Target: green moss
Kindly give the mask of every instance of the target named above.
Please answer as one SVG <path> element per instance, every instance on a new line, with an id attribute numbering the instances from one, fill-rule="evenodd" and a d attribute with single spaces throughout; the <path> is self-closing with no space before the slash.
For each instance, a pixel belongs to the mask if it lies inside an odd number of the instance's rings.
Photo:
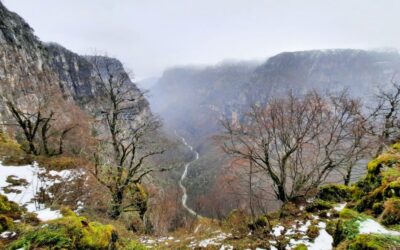
<path id="1" fill-rule="evenodd" d="M 3 160 L 3 164 L 8 165 L 22 165 L 30 162 L 30 160 L 26 158 L 26 154 L 25 153 L 22 149 L 21 145 L 14 140 L 13 140 L 7 135 L 2 131 L 0 131 L 0 156 Z"/>
<path id="2" fill-rule="evenodd" d="M 298 244 L 300 245 L 296 245 L 293 249 L 294 250 L 307 250 L 308 249 L 306 245 L 302 244 Z"/>
<path id="3" fill-rule="evenodd" d="M 4 231 L 9 230 L 14 227 L 14 224 L 12 219 L 4 215 L 1 215 L 0 213 L 0 233 Z"/>
<path id="4" fill-rule="evenodd" d="M 306 207 L 306 211 L 311 212 L 315 212 L 323 210 L 331 209 L 333 208 L 333 204 L 327 201 L 322 200 L 320 199 L 316 199 L 315 201 L 310 204 L 309 203 Z"/>
<path id="5" fill-rule="evenodd" d="M 145 250 L 149 249 L 145 246 L 137 242 L 137 241 L 132 240 L 125 243 L 123 247 L 120 247 L 124 250 Z"/>
<path id="6" fill-rule="evenodd" d="M 11 201 L 8 201 L 7 197 L 2 195 L 0 195 L 0 213 L 13 219 L 20 219 L 22 214 L 22 209 L 15 203 Z"/>
<path id="7" fill-rule="evenodd" d="M 83 230 L 83 236 L 80 241 L 81 245 L 89 247 L 95 249 L 103 249 L 107 247 L 110 243 L 111 239 L 113 238 L 113 234 L 115 234 L 114 228 L 110 225 L 103 225 L 99 223 L 95 222 L 90 222 L 88 227 L 84 227 Z"/>
<path id="8" fill-rule="evenodd" d="M 345 208 L 340 211 L 339 216 L 342 219 L 354 219 L 365 220 L 366 218 L 366 216 L 361 214 L 356 211 L 352 209 L 346 208 Z"/>
<path id="9" fill-rule="evenodd" d="M 10 250 L 14 250 L 22 248 L 29 250 L 32 249 L 74 249 L 74 242 L 75 238 L 71 237 L 68 233 L 65 228 L 61 228 L 50 226 L 44 227 L 31 231 L 11 244 L 9 248 Z"/>
<path id="10" fill-rule="evenodd" d="M 384 202 L 377 202 L 373 204 L 372 209 L 374 213 L 376 216 L 380 215 L 383 211 L 384 208 L 383 203 Z"/>
<path id="11" fill-rule="evenodd" d="M 386 187 L 387 186 L 383 185 L 375 189 L 371 192 L 369 194 L 365 195 L 359 200 L 355 206 L 355 209 L 360 212 L 362 212 L 368 209 L 372 209 L 374 203 L 385 200 L 384 199 L 384 194 Z"/>
<path id="12" fill-rule="evenodd" d="M 384 210 L 382 214 L 382 224 L 387 225 L 392 225 L 399 224 L 400 222 L 400 199 L 398 198 L 391 198 L 387 200 L 384 205 Z"/>
<path id="13" fill-rule="evenodd" d="M 391 152 L 387 152 L 380 155 L 376 158 L 368 163 L 368 173 L 371 174 L 379 174 L 380 171 L 383 165 L 390 166 L 395 163 L 399 161 L 399 157 L 397 154 L 389 153 Z"/>
<path id="14" fill-rule="evenodd" d="M 318 226 L 314 225 L 310 225 L 308 228 L 306 233 L 309 238 L 314 239 L 319 235 L 319 230 Z"/>
<path id="15" fill-rule="evenodd" d="M 383 176 L 383 181 L 390 182 L 394 181 L 399 178 L 400 178 L 400 170 L 397 166 L 396 168 L 388 168 L 381 172 L 382 178 Z"/>
<path id="16" fill-rule="evenodd" d="M 269 222 L 267 216 L 265 215 L 261 215 L 263 216 L 260 216 L 255 220 L 253 224 L 255 228 L 263 228 L 269 226 Z"/>
<path id="17" fill-rule="evenodd" d="M 400 179 L 398 179 L 398 180 L 390 182 L 388 186 L 386 187 L 384 191 L 384 195 L 387 197 L 391 197 L 395 196 L 400 197 Z"/>
<path id="18" fill-rule="evenodd" d="M 25 233 L 16 241 L 11 245 L 11 249 L 17 249 L 23 247 L 27 249 L 47 248 L 54 249 L 89 249 L 96 250 L 107 249 L 117 240 L 117 236 L 113 227 L 109 225 L 105 225 L 95 222 L 89 222 L 85 217 L 77 216 L 71 212 L 67 212 L 68 215 L 62 218 L 48 222 L 46 227 L 34 228 Z"/>
<path id="19" fill-rule="evenodd" d="M 391 148 L 398 151 L 400 150 L 400 143 L 396 143 L 392 145 Z"/>
<path id="20" fill-rule="evenodd" d="M 348 186 L 340 184 L 330 184 L 322 187 L 321 187 L 319 192 L 317 196 L 319 199 L 327 201 L 338 202 L 346 200 L 349 200 L 352 196 L 352 188 Z"/>
<path id="21" fill-rule="evenodd" d="M 36 157 L 36 161 L 40 164 L 39 165 L 44 167 L 47 169 L 56 170 L 58 171 L 68 169 L 74 169 L 84 164 L 81 159 L 75 157 L 61 156 L 55 156 L 51 157 L 39 156 L 40 157 Z"/>
<path id="22" fill-rule="evenodd" d="M 391 236 L 385 235 L 369 234 L 367 235 L 359 235 L 355 237 L 353 241 L 349 242 L 348 245 L 347 249 L 352 250 L 358 250 L 362 249 L 369 250 L 378 250 L 397 249 L 400 245 L 400 237 Z"/>

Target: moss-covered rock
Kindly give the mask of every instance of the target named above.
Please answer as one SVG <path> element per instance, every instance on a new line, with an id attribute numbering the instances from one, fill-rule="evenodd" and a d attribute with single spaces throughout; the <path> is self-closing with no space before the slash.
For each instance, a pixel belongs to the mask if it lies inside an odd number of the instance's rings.
<path id="1" fill-rule="evenodd" d="M 371 174 L 375 174 L 375 175 L 379 174 L 382 167 L 385 166 L 391 166 L 396 163 L 400 162 L 400 157 L 397 153 L 387 152 L 380 155 L 376 158 L 368 163 L 368 173 Z"/>
<path id="2" fill-rule="evenodd" d="M 372 209 L 373 211 L 375 216 L 378 216 L 383 212 L 384 208 L 384 203 L 382 202 L 376 202 L 372 205 Z"/>
<path id="3" fill-rule="evenodd" d="M 282 218 L 290 216 L 296 216 L 298 215 L 300 211 L 298 207 L 295 203 L 291 202 L 287 202 L 283 204 L 279 212 L 279 217 Z"/>
<path id="4" fill-rule="evenodd" d="M 398 178 L 398 179 L 389 183 L 383 191 L 384 192 L 384 196 L 389 197 L 400 197 L 400 178 Z"/>
<path id="5" fill-rule="evenodd" d="M 384 204 L 384 210 L 381 217 L 382 223 L 382 224 L 387 225 L 392 225 L 399 224 L 400 222 L 400 198 L 389 198 Z"/>
<path id="6" fill-rule="evenodd" d="M 0 214 L 11 218 L 15 220 L 18 219 L 20 219 L 23 211 L 23 209 L 18 206 L 18 204 L 8 200 L 6 196 L 2 195 L 0 195 Z"/>
<path id="7" fill-rule="evenodd" d="M 319 199 L 327 201 L 335 202 L 339 202 L 351 199 L 352 195 L 352 188 L 348 186 L 340 184 L 331 184 L 321 187 L 317 196 Z"/>
<path id="8" fill-rule="evenodd" d="M 14 227 L 14 225 L 13 221 L 10 217 L 3 215 L 0 214 L 0 233 L 5 231 L 8 230 L 9 230 Z"/>
<path id="9" fill-rule="evenodd" d="M 8 165 L 21 165 L 26 164 L 31 162 L 31 160 L 29 156 L 28 158 L 26 154 L 23 150 L 20 144 L 16 141 L 10 138 L 4 131 L 0 130 L 0 158 L 3 162 L 3 164 Z"/>
<path id="10" fill-rule="evenodd" d="M 270 228 L 269 221 L 266 215 L 261 215 L 263 216 L 259 216 L 253 223 L 249 224 L 249 228 L 252 230 L 262 229 L 266 229 L 265 228 L 269 230 Z"/>
<path id="11" fill-rule="evenodd" d="M 357 211 L 362 212 L 368 209 L 372 209 L 374 203 L 381 201 L 383 201 L 385 196 L 384 193 L 387 186 L 385 185 L 381 185 L 373 190 L 373 191 L 359 199 L 354 207 Z"/>
<path id="12" fill-rule="evenodd" d="M 14 175 L 9 175 L 11 176 L 7 176 L 6 181 L 8 183 L 12 186 L 24 186 L 28 185 L 28 184 L 27 180 L 26 180 L 22 178 L 18 178 L 18 177 Z"/>
<path id="13" fill-rule="evenodd" d="M 359 235 L 352 240 L 352 241 L 345 243 L 347 245 L 346 249 L 353 250 L 380 250 L 397 249 L 400 245 L 400 237 L 391 236 L 385 235 L 371 234 L 367 234 L 369 235 Z"/>
<path id="14" fill-rule="evenodd" d="M 298 244 L 300 245 L 296 245 L 293 249 L 294 250 L 307 250 L 308 249 L 306 245 L 304 244 Z"/>
<path id="15" fill-rule="evenodd" d="M 318 226 L 314 225 L 310 225 L 308 228 L 306 233 L 309 238 L 312 239 L 316 239 L 314 238 L 318 237 L 319 233 L 319 229 Z"/>
<path id="16" fill-rule="evenodd" d="M 131 240 L 123 244 L 120 248 L 120 249 L 125 250 L 145 250 L 149 249 L 145 246 L 141 244 L 134 240 Z"/>
<path id="17" fill-rule="evenodd" d="M 10 249 L 18 249 L 23 247 L 26 249 L 90 249 L 94 250 L 109 249 L 110 246 L 114 245 L 117 240 L 117 234 L 113 227 L 109 225 L 105 225 L 95 222 L 89 222 L 85 217 L 77 216 L 73 212 L 64 210 L 64 217 L 59 219 L 48 222 L 46 225 L 38 228 L 34 228 L 26 232 L 16 241 L 11 244 Z"/>
<path id="18" fill-rule="evenodd" d="M 311 203 L 306 206 L 306 211 L 309 212 L 318 212 L 318 211 L 331 209 L 333 208 L 333 204 L 327 201 L 322 200 L 320 199 L 316 199 Z"/>

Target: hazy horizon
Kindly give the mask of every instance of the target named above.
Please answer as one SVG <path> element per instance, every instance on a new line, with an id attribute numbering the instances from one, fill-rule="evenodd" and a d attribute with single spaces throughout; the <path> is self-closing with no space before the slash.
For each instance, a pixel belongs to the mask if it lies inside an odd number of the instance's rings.
<path id="1" fill-rule="evenodd" d="M 344 48 L 369 49 L 388 47 L 399 48 L 400 38 L 394 31 L 400 20 L 396 10 L 400 8 L 400 2 L 391 0 L 382 2 L 361 0 L 325 2 L 315 0 L 278 2 L 274 1 L 242 1 L 238 0 L 204 1 L 134 1 L 122 0 L 117 2 L 88 0 L 84 1 L 71 0 L 65 1 L 38 0 L 34 1 L 22 0 L 2 0 L 6 7 L 20 15 L 30 24 L 39 38 L 46 42 L 56 42 L 79 54 L 92 54 L 99 51 L 118 58 L 132 70 L 138 80 L 146 78 L 160 76 L 165 69 L 178 65 L 207 65 L 229 60 L 240 60 L 261 61 L 272 55 L 285 51 Z"/>

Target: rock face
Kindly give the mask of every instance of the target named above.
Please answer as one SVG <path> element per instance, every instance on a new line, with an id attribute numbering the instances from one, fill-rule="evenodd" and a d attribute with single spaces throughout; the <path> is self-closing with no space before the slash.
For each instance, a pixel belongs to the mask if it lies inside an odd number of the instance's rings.
<path id="1" fill-rule="evenodd" d="M 48 44 L 42 42 L 34 35 L 33 30 L 23 19 L 16 14 L 8 11 L 4 5 L 0 1 L 0 90 L 3 94 L 6 91 L 15 99 L 28 95 L 36 95 L 42 88 L 51 87 L 59 89 L 65 99 L 76 104 L 89 113 L 95 112 L 102 99 L 101 87 L 104 83 L 95 72 L 93 66 L 93 60 L 89 57 L 81 56 L 66 49 L 59 45 L 52 43 Z M 147 102 L 138 88 L 135 87 L 138 102 L 138 106 L 144 112 L 150 112 Z M 111 61 L 113 65 L 113 70 L 125 72 L 123 66 L 118 60 L 104 57 L 100 59 Z M 135 85 L 130 81 L 126 83 Z"/>

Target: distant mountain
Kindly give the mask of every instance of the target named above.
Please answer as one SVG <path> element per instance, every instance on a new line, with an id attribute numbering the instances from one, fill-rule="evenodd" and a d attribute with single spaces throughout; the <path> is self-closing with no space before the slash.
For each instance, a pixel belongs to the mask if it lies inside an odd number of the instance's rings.
<path id="1" fill-rule="evenodd" d="M 241 62 L 243 63 L 224 64 L 207 67 L 180 67 L 167 70 L 150 91 L 150 100 L 152 108 L 163 117 L 167 126 L 172 130 L 178 131 L 197 147 L 201 157 L 188 171 L 188 181 L 189 203 L 195 204 L 195 197 L 205 193 L 211 188 L 223 162 L 221 156 L 216 158 L 217 150 L 209 138 L 220 130 L 218 119 L 222 114 L 233 119 L 239 119 L 238 114 L 246 111 L 251 103 L 260 102 L 267 100 L 272 97 L 281 95 L 291 89 L 296 93 L 300 94 L 312 89 L 317 89 L 323 91 L 338 91 L 346 88 L 354 95 L 365 99 L 369 98 L 378 86 L 384 87 L 389 84 L 391 80 L 398 80 L 400 76 L 400 54 L 396 51 L 373 51 L 349 49 L 335 49 L 331 50 L 320 50 L 293 52 L 285 52 L 272 57 L 260 64 Z"/>
<path id="2" fill-rule="evenodd" d="M 200 132 L 206 129 L 198 125 L 205 121 L 210 126 L 213 122 L 209 118 L 222 114 L 234 116 L 236 112 L 246 108 L 251 103 L 257 102 L 286 92 L 290 89 L 299 94 L 311 89 L 318 89 L 324 91 L 333 91 L 346 88 L 353 94 L 362 97 L 369 94 L 375 87 L 389 84 L 392 79 L 397 80 L 400 75 L 400 54 L 396 51 L 372 51 L 348 49 L 337 49 L 333 50 L 321 50 L 294 52 L 285 52 L 272 57 L 262 64 L 246 63 L 223 64 L 209 67 L 180 67 L 167 70 L 151 89 L 151 104 L 156 112 L 160 113 L 169 125 L 180 126 L 191 133 L 211 134 L 214 130 Z"/>

